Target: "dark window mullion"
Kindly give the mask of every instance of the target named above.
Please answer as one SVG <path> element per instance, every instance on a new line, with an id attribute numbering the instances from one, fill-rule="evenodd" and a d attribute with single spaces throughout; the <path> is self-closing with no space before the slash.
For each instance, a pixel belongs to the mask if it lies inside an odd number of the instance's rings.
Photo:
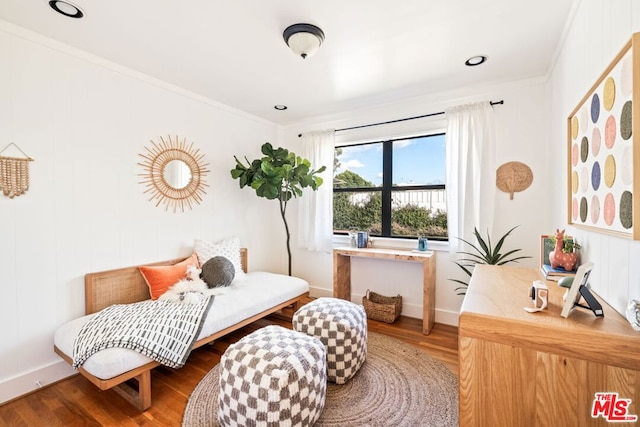
<path id="1" fill-rule="evenodd" d="M 332 190 L 337 193 L 346 192 L 366 192 L 379 191 L 381 187 L 352 187 L 354 188 L 346 187 L 336 187 Z"/>
<path id="2" fill-rule="evenodd" d="M 422 190 L 437 190 L 444 189 L 446 188 L 444 184 L 439 184 L 435 185 L 425 185 L 403 186 L 395 186 L 391 189 L 394 191 L 401 191 Z"/>
<path id="3" fill-rule="evenodd" d="M 393 181 L 392 171 L 393 141 L 387 141 L 383 143 L 383 169 L 382 204 L 382 236 L 391 237 L 391 217 L 392 195 L 392 179 Z"/>

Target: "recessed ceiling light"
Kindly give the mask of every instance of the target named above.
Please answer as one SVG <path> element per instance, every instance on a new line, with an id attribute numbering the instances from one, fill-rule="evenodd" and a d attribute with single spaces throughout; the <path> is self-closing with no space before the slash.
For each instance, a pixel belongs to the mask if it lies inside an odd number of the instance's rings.
<path id="1" fill-rule="evenodd" d="M 287 109 L 288 107 L 285 105 L 276 105 L 275 104 L 274 109 L 281 111 L 283 111 Z"/>
<path id="2" fill-rule="evenodd" d="M 80 7 L 68 1 L 64 0 L 50 0 L 49 3 L 50 7 L 59 13 L 68 17 L 75 18 L 81 18 L 84 16 L 84 12 L 80 8 Z"/>
<path id="3" fill-rule="evenodd" d="M 483 55 L 478 55 L 470 58 L 465 61 L 465 65 L 470 66 L 475 66 L 480 65 L 487 61 L 488 57 Z"/>

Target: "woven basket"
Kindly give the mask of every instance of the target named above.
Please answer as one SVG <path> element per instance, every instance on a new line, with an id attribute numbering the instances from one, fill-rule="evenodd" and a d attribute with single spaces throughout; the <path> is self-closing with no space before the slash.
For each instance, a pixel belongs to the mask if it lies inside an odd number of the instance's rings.
<path id="1" fill-rule="evenodd" d="M 387 323 L 392 323 L 399 317 L 402 310 L 402 296 L 398 294 L 397 296 L 393 297 L 384 296 L 368 290 L 362 300 L 363 305 L 368 318 L 374 320 L 381 321 Z"/>

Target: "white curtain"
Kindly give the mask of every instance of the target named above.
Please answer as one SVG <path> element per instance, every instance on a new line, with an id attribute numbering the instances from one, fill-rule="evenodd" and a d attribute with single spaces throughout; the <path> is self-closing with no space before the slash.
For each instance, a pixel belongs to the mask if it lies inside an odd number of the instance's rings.
<path id="1" fill-rule="evenodd" d="M 458 237 L 475 244 L 474 227 L 483 235 L 493 227 L 495 199 L 495 152 L 493 108 L 488 101 L 454 107 L 445 111 L 448 123 L 446 132 L 447 194 L 448 227 L 450 252 L 459 251 L 460 243 Z"/>
<path id="2" fill-rule="evenodd" d="M 301 156 L 309 160 L 313 169 L 318 169 L 324 165 L 327 169 L 319 176 L 323 179 L 323 183 L 316 192 L 307 188 L 299 202 L 298 239 L 299 247 L 311 251 L 332 252 L 333 224 L 333 172 L 334 150 L 335 144 L 334 140 L 335 130 L 330 130 L 323 131 L 305 132 L 302 137 L 302 145 Z"/>

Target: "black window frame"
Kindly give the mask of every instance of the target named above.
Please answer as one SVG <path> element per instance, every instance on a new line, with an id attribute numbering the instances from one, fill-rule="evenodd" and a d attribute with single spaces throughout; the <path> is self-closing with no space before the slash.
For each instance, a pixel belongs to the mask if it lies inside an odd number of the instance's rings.
<path id="1" fill-rule="evenodd" d="M 408 239 L 417 239 L 417 236 L 413 237 L 405 236 L 393 236 L 391 233 L 392 217 L 392 192 L 412 190 L 446 190 L 446 184 L 425 185 L 393 186 L 393 143 L 397 141 L 409 140 L 446 135 L 446 132 L 437 132 L 408 137 L 394 138 L 350 144 L 343 144 L 334 148 L 340 148 L 362 146 L 382 143 L 383 155 L 383 182 L 381 187 L 348 187 L 341 188 L 333 187 L 333 193 L 352 192 L 381 192 L 382 196 L 382 206 L 381 225 L 382 233 L 379 235 L 371 235 L 374 237 Z M 429 238 L 433 240 L 442 241 L 448 241 L 449 237 L 438 237 L 434 236 Z M 347 235 L 347 232 L 334 232 L 334 235 Z"/>

